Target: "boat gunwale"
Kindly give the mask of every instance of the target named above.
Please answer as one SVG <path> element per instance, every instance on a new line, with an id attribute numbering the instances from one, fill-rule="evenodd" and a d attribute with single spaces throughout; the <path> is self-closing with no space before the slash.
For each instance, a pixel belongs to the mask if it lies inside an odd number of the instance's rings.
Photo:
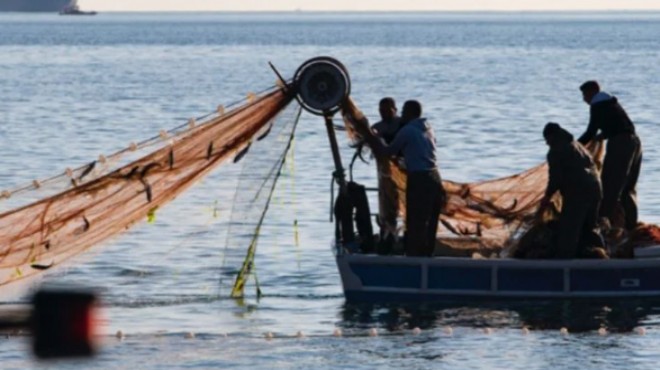
<path id="1" fill-rule="evenodd" d="M 589 269 L 612 268 L 621 268 L 660 267 L 660 258 L 621 259 L 532 259 L 496 258 L 475 259 L 468 257 L 449 257 L 445 256 L 431 257 L 391 256 L 387 256 L 371 254 L 355 254 L 344 253 L 335 255 L 337 259 L 345 259 L 349 262 L 367 262 L 373 264 L 421 265 L 466 266 L 483 267 L 530 268 L 582 268 Z"/>

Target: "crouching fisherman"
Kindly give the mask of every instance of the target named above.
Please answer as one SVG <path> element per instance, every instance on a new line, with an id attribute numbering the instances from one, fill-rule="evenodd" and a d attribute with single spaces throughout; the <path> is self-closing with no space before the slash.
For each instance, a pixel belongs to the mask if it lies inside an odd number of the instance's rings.
<path id="1" fill-rule="evenodd" d="M 602 198 L 602 190 L 598 172 L 589 153 L 579 142 L 575 141 L 572 135 L 555 123 L 548 123 L 543 130 L 543 135 L 549 147 L 547 158 L 549 169 L 549 177 L 546 191 L 537 214 L 540 219 L 555 192 L 559 191 L 562 197 L 562 208 L 559 220 L 559 226 L 556 249 L 556 257 L 569 259 L 579 257 L 588 257 L 591 253 L 590 247 L 602 247 L 603 243 L 597 226 L 599 209 Z"/>
<path id="2" fill-rule="evenodd" d="M 406 235 L 405 250 L 407 256 L 432 256 L 435 246 L 439 216 L 446 199 L 446 194 L 442 186 L 441 180 L 436 163 L 436 146 L 433 131 L 426 119 L 421 117 L 422 109 L 420 102 L 412 100 L 405 102 L 401 117 L 401 128 L 388 146 L 371 131 L 366 120 L 356 122 L 356 128 L 365 139 L 377 156 L 396 156 L 402 154 L 407 172 L 406 207 Z"/>

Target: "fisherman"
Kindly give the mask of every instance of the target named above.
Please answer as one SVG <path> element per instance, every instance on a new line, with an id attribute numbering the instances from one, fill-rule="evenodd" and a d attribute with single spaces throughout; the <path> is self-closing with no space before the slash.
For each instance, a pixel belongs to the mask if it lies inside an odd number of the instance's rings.
<path id="1" fill-rule="evenodd" d="M 560 191 L 562 198 L 562 208 L 559 220 L 559 229 L 557 241 L 556 254 L 558 258 L 572 258 L 589 255 L 588 247 L 602 247 L 603 243 L 597 227 L 599 207 L 602 196 L 601 184 L 599 179 L 597 170 L 589 153 L 569 132 L 561 128 L 559 124 L 550 122 L 546 125 L 543 131 L 543 135 L 549 147 L 547 158 L 549 169 L 549 176 L 546 190 L 537 214 L 537 218 L 541 217 L 555 192 Z"/>
<path id="2" fill-rule="evenodd" d="M 387 254 L 391 251 L 392 245 L 394 244 L 397 233 L 398 201 L 398 190 L 391 176 L 390 161 L 390 156 L 376 156 L 378 175 L 379 215 L 378 218 L 380 229 L 380 253 Z M 387 144 L 390 144 L 393 140 L 400 127 L 400 118 L 397 114 L 397 110 L 395 100 L 390 97 L 385 97 L 379 101 L 379 112 L 381 120 L 371 127 L 372 131 Z"/>
<path id="3" fill-rule="evenodd" d="M 435 247 L 436 235 L 440 213 L 446 200 L 446 196 L 436 164 L 436 145 L 433 131 L 426 118 L 422 118 L 422 106 L 418 101 L 410 100 L 404 103 L 401 119 L 401 128 L 390 144 L 386 144 L 375 135 L 369 127 L 366 120 L 358 120 L 355 125 L 377 156 L 396 156 L 402 154 L 407 172 L 406 207 L 406 235 L 405 250 L 407 256 L 432 256 Z"/>
<path id="4" fill-rule="evenodd" d="M 615 97 L 601 90 L 599 84 L 595 81 L 587 81 L 580 86 L 583 96 L 583 100 L 590 105 L 590 120 L 586 132 L 577 140 L 584 145 L 595 138 L 599 129 L 603 138 L 608 140 L 601 176 L 603 191 L 603 198 L 600 210 L 600 216 L 608 219 L 609 223 L 614 226 L 616 220 L 615 216 L 620 205 L 624 214 L 624 227 L 629 230 L 634 229 L 638 221 L 636 186 L 640 171 L 642 158 L 642 151 L 640 139 L 636 134 L 633 123 Z"/>

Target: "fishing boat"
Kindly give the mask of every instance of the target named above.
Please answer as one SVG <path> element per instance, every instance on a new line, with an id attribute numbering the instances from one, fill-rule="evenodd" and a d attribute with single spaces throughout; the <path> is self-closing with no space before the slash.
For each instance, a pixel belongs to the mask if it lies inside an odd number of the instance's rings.
<path id="1" fill-rule="evenodd" d="M 359 216 L 351 214 L 348 220 L 337 217 L 337 231 L 333 249 L 345 296 L 348 301 L 433 301 L 457 298 L 519 298 L 559 298 L 563 299 L 645 297 L 660 297 L 660 243 L 652 241 L 639 248 L 632 248 L 632 255 L 627 258 L 562 260 L 554 259 L 522 259 L 507 257 L 501 252 L 520 237 L 523 231 L 530 228 L 530 216 L 536 211 L 539 200 L 545 189 L 547 167 L 540 165 L 532 169 L 507 178 L 471 184 L 460 184 L 447 181 L 443 182 L 450 196 L 447 214 L 440 215 L 444 232 L 451 235 L 439 236 L 445 246 L 467 241 L 477 246 L 462 256 L 448 254 L 429 257 L 411 257 L 400 255 L 379 255 L 371 248 L 360 248 L 360 244 L 372 237 L 371 225 L 355 225 L 360 235 L 354 235 L 352 222 Z M 302 65 L 294 78 L 298 99 L 306 110 L 324 117 L 335 166 L 334 177 L 342 192 L 347 192 L 347 184 L 332 121 L 333 114 L 340 111 L 347 126 L 360 114 L 349 98 L 350 82 L 346 68 L 333 58 L 316 58 Z M 496 252 L 484 257 L 480 250 L 491 249 L 494 244 L 500 245 Z"/>

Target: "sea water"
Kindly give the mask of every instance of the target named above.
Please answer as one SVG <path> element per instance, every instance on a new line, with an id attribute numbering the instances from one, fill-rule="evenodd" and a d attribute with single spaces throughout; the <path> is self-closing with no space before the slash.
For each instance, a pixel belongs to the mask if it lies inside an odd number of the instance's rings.
<path id="1" fill-rule="evenodd" d="M 442 178 L 460 181 L 476 181 L 509 175 L 543 162 L 547 149 L 540 133 L 546 121 L 557 121 L 577 136 L 587 127 L 588 107 L 581 100 L 579 85 L 587 79 L 598 79 L 605 90 L 617 96 L 635 123 L 645 149 L 639 188 L 641 220 L 660 223 L 660 161 L 658 124 L 660 120 L 660 13 L 378 13 L 356 14 L 299 12 L 255 14 L 101 14 L 95 17 L 0 14 L 0 189 L 8 189 L 76 167 L 188 120 L 276 83 L 269 60 L 288 78 L 308 58 L 324 54 L 340 59 L 351 73 L 353 98 L 374 122 L 377 118 L 377 103 L 382 96 L 419 100 L 436 133 Z M 355 368 L 601 369 L 606 368 L 655 369 L 660 359 L 660 305 L 654 302 L 447 302 L 440 305 L 353 305 L 345 303 L 330 246 L 334 228 L 329 219 L 329 187 L 333 166 L 322 119 L 304 113 L 259 241 L 256 268 L 264 297 L 257 301 L 253 279 L 247 287 L 248 298 L 242 301 L 227 299 L 232 277 L 220 271 L 226 261 L 227 224 L 240 165 L 227 165 L 158 213 L 155 224 L 145 223 L 97 248 L 70 265 L 46 276 L 47 282 L 93 287 L 100 292 L 102 303 L 99 354 L 93 361 L 37 363 L 28 352 L 28 338 L 20 335 L 0 339 L 1 369 L 51 368 L 147 369 L 264 368 L 308 369 Z M 353 170 L 357 180 L 375 185 L 375 165 L 358 163 Z M 24 301 L 0 290 L 2 305 Z M 346 162 L 353 153 L 340 136 Z"/>

